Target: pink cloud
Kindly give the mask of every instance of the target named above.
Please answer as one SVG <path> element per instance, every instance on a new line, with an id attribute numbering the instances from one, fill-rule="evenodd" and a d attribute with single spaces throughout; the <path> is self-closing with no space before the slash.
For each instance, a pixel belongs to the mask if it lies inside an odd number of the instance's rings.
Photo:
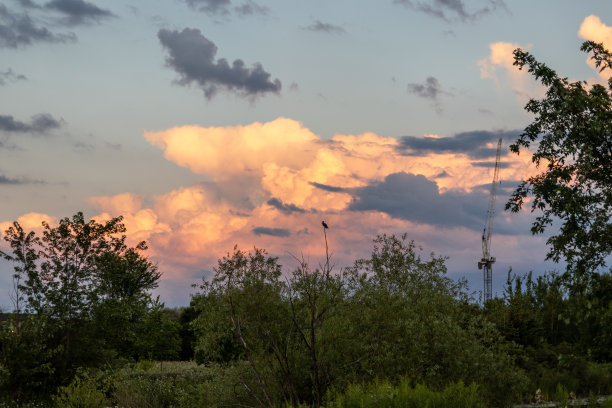
<path id="1" fill-rule="evenodd" d="M 459 226 L 444 228 L 411 218 L 409 212 L 396 218 L 383 208 L 350 209 L 362 188 L 381 182 L 394 173 L 419 175 L 439 191 L 420 199 L 447 200 L 431 204 L 431 208 L 449 208 L 447 193 L 484 196 L 478 186 L 490 183 L 492 168 L 473 165 L 473 160 L 466 153 L 445 151 L 422 154 L 399 149 L 399 140 L 370 133 L 358 135 L 336 135 L 330 140 L 324 140 L 295 120 L 280 118 L 271 122 L 246 125 L 209 128 L 190 126 L 145 133 L 145 138 L 163 151 L 164 157 L 212 181 L 181 187 L 158 196 L 145 197 L 127 192 L 109 197 L 92 197 L 88 201 L 99 208 L 100 214 L 93 218 L 102 221 L 121 214 L 124 218 L 130 244 L 145 240 L 149 243 L 149 254 L 159 265 L 167 288 L 175 287 L 181 282 L 193 283 L 195 271 L 210 270 L 218 259 L 237 245 L 242 249 L 263 248 L 280 257 L 283 264 L 291 268 L 297 265 L 294 258 L 304 256 L 315 266 L 325 262 L 325 249 L 321 221 L 325 220 L 330 226 L 328 237 L 332 260 L 339 269 L 371 252 L 371 240 L 378 234 L 408 232 L 410 238 L 437 252 L 477 259 L 480 246 L 480 225 L 469 228 Z M 502 179 L 518 180 L 535 171 L 525 155 L 518 156 L 503 153 Z M 24 226 L 32 227 L 42 219 L 53 220 L 44 214 L 27 214 L 19 219 Z M 420 191 L 401 192 L 414 195 L 418 202 Z M 484 221 L 486 203 L 475 202 L 474 206 L 482 205 Z M 491 141 L 482 141 L 483 147 L 494 147 Z"/>

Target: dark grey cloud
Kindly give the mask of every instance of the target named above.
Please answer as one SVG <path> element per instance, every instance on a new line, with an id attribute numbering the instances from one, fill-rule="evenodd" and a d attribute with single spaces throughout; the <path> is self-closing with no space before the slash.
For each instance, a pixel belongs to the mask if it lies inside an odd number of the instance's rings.
<path id="1" fill-rule="evenodd" d="M 240 5 L 234 5 L 231 0 L 184 0 L 188 5 L 195 10 L 205 13 L 212 16 L 229 16 L 233 12 L 240 16 L 245 16 L 257 14 L 265 15 L 269 13 L 269 8 L 268 8 L 257 3 L 252 0 L 248 0 Z"/>
<path id="2" fill-rule="evenodd" d="M 158 32 L 158 38 L 169 54 L 166 60 L 167 66 L 175 70 L 181 76 L 176 83 L 186 86 L 194 82 L 201 88 L 207 98 L 211 98 L 222 88 L 236 93 L 242 96 L 254 97 L 267 93 L 278 93 L 281 89 L 281 83 L 278 79 L 270 80 L 271 75 L 265 71 L 260 63 L 255 63 L 251 69 L 247 68 L 242 60 L 238 59 L 233 62 L 231 66 L 226 59 L 215 60 L 217 49 L 216 45 L 201 34 L 200 30 L 187 28 L 179 32 L 163 29 Z"/>
<path id="3" fill-rule="evenodd" d="M 0 184 L 9 185 L 21 184 L 21 182 L 17 179 L 8 178 L 8 177 L 2 174 L 0 174 Z"/>
<path id="4" fill-rule="evenodd" d="M 252 230 L 254 234 L 259 236 L 263 235 L 267 235 L 277 237 L 287 237 L 291 235 L 290 231 L 286 229 L 279 228 L 257 227 Z"/>
<path id="5" fill-rule="evenodd" d="M 426 80 L 423 84 L 415 83 L 409 83 L 407 87 L 407 91 L 412 94 L 416 95 L 423 98 L 434 100 L 442 93 L 444 93 L 438 80 L 435 77 L 431 76 L 426 79 Z"/>
<path id="6" fill-rule="evenodd" d="M 297 213 L 304 213 L 307 211 L 299 207 L 294 204 L 286 204 L 284 203 L 280 200 L 276 198 L 272 198 L 267 201 L 267 204 L 277 209 L 286 214 Z"/>
<path id="7" fill-rule="evenodd" d="M 8 82 L 12 82 L 23 81 L 27 80 L 26 76 L 16 73 L 10 68 L 3 72 L 0 72 L 0 86 L 4 85 Z"/>
<path id="8" fill-rule="evenodd" d="M 17 133 L 43 133 L 58 128 L 62 125 L 62 121 L 54 118 L 48 114 L 39 114 L 32 117 L 29 123 L 17 120 L 12 115 L 0 115 L 0 132 Z"/>
<path id="9" fill-rule="evenodd" d="M 495 157 L 496 153 L 496 147 L 487 147 L 486 144 L 495 144 L 500 137 L 507 141 L 514 141 L 522 131 L 513 129 L 512 131 L 472 131 L 459 133 L 451 137 L 442 137 L 438 138 L 430 137 L 424 137 L 404 136 L 399 139 L 398 152 L 405 155 L 417 155 L 429 153 L 463 153 L 474 159 L 484 159 Z"/>
<path id="10" fill-rule="evenodd" d="M 83 0 L 53 0 L 45 4 L 46 9 L 57 11 L 64 16 L 63 23 L 70 26 L 81 25 L 85 25 L 99 22 L 105 19 L 116 17 L 111 11 L 100 8 L 94 4 L 86 2 Z"/>
<path id="11" fill-rule="evenodd" d="M 437 184 L 422 175 L 416 175 L 402 172 L 388 175 L 384 180 L 356 190 L 355 197 L 349 208 L 356 211 L 374 210 L 386 213 L 393 217 L 423 224 L 447 227 L 457 227 L 462 226 L 474 229 L 479 229 L 484 219 L 483 210 L 486 206 L 486 194 L 480 191 L 471 193 L 457 192 L 450 191 L 445 193 L 440 193 Z M 485 203 L 479 207 L 478 202 Z"/>
<path id="12" fill-rule="evenodd" d="M 330 34 L 344 34 L 346 31 L 342 27 L 328 23 L 324 23 L 316 19 L 313 23 L 303 28 L 303 29 L 315 32 L 322 32 Z"/>
<path id="13" fill-rule="evenodd" d="M 32 180 L 25 178 L 11 178 L 3 174 L 0 174 L 0 185 L 15 185 L 36 184 L 46 184 L 45 182 L 38 180 Z"/>
<path id="14" fill-rule="evenodd" d="M 344 192 L 345 190 L 344 188 L 340 187 L 332 186 L 315 182 L 310 182 L 311 185 L 325 191 L 334 192 Z"/>
<path id="15" fill-rule="evenodd" d="M 354 198 L 348 209 L 355 211 L 380 211 L 398 219 L 445 228 L 463 227 L 481 232 L 485 222 L 490 196 L 490 184 L 474 189 L 470 192 L 451 190 L 441 193 L 436 183 L 421 175 L 416 175 L 402 172 L 388 175 L 384 180 L 355 190 Z M 494 230 L 499 233 L 506 234 L 524 233 L 529 230 L 527 217 L 523 220 L 510 217 L 510 221 L 498 216 L 495 221 Z M 500 187 L 496 204 L 496 214 L 503 213 L 503 207 L 507 197 L 506 190 Z"/>
<path id="16" fill-rule="evenodd" d="M 0 3 L 0 48 L 18 48 L 28 46 L 38 42 L 57 43 L 76 42 L 76 37 L 75 33 L 57 34 L 52 32 L 46 27 L 39 25 L 26 13 L 16 13 L 10 10 L 5 6 Z"/>
<path id="17" fill-rule="evenodd" d="M 471 1 L 468 3 L 471 5 L 478 4 L 476 9 L 468 9 L 464 0 L 429 0 L 425 1 L 415 0 L 394 0 L 394 4 L 400 4 L 411 9 L 436 17 L 448 22 L 452 21 L 471 22 L 490 14 L 499 9 L 509 10 L 503 0 L 493 0 Z"/>

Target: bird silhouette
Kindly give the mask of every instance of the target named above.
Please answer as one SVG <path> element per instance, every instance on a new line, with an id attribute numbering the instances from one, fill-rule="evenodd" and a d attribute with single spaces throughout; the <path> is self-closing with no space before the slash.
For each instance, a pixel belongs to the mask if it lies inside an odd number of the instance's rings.
<path id="1" fill-rule="evenodd" d="M 323 229 L 327 229 L 329 228 L 325 221 L 322 221 L 322 226 L 325 228 Z"/>

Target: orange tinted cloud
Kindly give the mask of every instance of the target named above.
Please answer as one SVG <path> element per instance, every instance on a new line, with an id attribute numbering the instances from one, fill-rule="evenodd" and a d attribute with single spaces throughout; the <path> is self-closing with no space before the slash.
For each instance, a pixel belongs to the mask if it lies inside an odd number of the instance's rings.
<path id="1" fill-rule="evenodd" d="M 42 226 L 43 221 L 47 223 L 52 226 L 57 225 L 58 221 L 56 217 L 53 217 L 43 213 L 31 212 L 23 215 L 16 220 L 26 231 L 31 230 L 38 231 L 42 231 L 43 227 Z M 13 225 L 12 221 L 0 222 L 0 234 L 4 234 L 5 231 Z"/>
<path id="2" fill-rule="evenodd" d="M 149 142 L 163 150 L 165 158 L 189 169 L 197 174 L 205 174 L 219 178 L 224 178 L 231 174 L 243 175 L 253 173 L 260 176 L 262 169 L 264 163 L 275 163 L 282 166 L 301 166 L 313 156 L 312 143 L 319 138 L 295 120 L 281 118 L 264 124 L 258 122 L 245 126 L 211 127 L 186 126 L 173 128 L 159 132 L 145 132 L 144 136 Z"/>
<path id="3" fill-rule="evenodd" d="M 578 34 L 581 38 L 599 43 L 603 43 L 604 47 L 609 50 L 612 49 L 612 28 L 603 23 L 599 17 L 594 15 L 590 15 L 584 19 L 579 29 Z M 606 81 L 612 74 L 608 68 L 599 74 L 602 79 Z M 593 62 L 587 57 L 587 64 L 593 68 L 598 70 Z"/>
<path id="4" fill-rule="evenodd" d="M 111 197 L 100 196 L 96 197 L 91 197 L 87 200 L 92 204 L 98 207 L 103 211 L 116 214 L 125 213 L 132 213 L 141 208 L 144 197 L 142 196 L 129 193 L 124 193 Z"/>
<path id="5" fill-rule="evenodd" d="M 300 257 L 302 253 L 316 265 L 324 259 L 325 249 L 320 220 L 326 220 L 330 226 L 329 243 L 337 266 L 345 266 L 356 258 L 365 256 L 371 250 L 371 240 L 377 233 L 401 233 L 410 230 L 410 237 L 425 244 L 448 238 L 445 229 L 405 215 L 395 217 L 387 210 L 369 205 L 359 210 L 353 204 L 366 186 L 378 185 L 394 172 L 420 175 L 430 181 L 421 184 L 437 189 L 428 199 L 437 200 L 436 208 L 443 208 L 454 197 L 445 193 L 484 195 L 475 187 L 492 182 L 492 168 L 478 164 L 464 152 L 443 151 L 422 153 L 400 145 L 398 139 L 367 133 L 356 135 L 337 134 L 329 140 L 322 139 L 296 121 L 281 118 L 267 123 L 211 128 L 190 126 L 145 133 L 146 139 L 161 149 L 166 158 L 212 181 L 181 187 L 158 196 L 145 197 L 127 192 L 111 197 L 93 197 L 88 200 L 102 212 L 94 218 L 102 221 L 122 214 L 131 245 L 145 239 L 149 244 L 149 254 L 160 264 L 165 280 L 180 281 L 192 276 L 195 271 L 210 267 L 237 243 L 243 250 L 257 246 L 282 257 L 290 266 L 294 255 Z M 514 156 L 504 152 L 502 159 L 506 165 L 502 170 L 502 180 L 517 180 L 533 173 L 528 155 Z M 452 232 L 475 238 L 477 250 L 480 225 L 470 229 L 456 222 Z M 420 191 L 401 191 L 401 194 L 418 196 Z M 28 215 L 21 218 L 30 225 L 34 216 Z M 383 202 L 397 204 L 392 197 Z M 494 148 L 494 142 L 489 142 L 485 147 Z M 493 158 L 480 159 L 490 164 Z"/>
<path id="6" fill-rule="evenodd" d="M 496 42 L 489 45 L 490 52 L 489 56 L 478 61 L 478 65 L 480 69 L 480 78 L 493 79 L 498 87 L 502 87 L 502 83 L 509 82 L 523 104 L 529 97 L 534 96 L 534 93 L 541 93 L 541 90 L 534 91 L 535 88 L 525 70 L 519 70 L 514 64 L 514 50 L 520 48 L 525 51 L 532 47 L 530 45 L 522 46 L 516 43 L 502 42 Z M 499 77 L 499 71 L 503 72 L 503 81 Z"/>

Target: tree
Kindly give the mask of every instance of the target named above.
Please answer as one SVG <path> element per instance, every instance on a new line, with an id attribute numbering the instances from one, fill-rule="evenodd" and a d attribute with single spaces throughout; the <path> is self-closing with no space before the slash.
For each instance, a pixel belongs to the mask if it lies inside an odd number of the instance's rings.
<path id="1" fill-rule="evenodd" d="M 612 253 L 612 120 L 612 77 L 608 82 L 607 87 L 599 84 L 589 85 L 582 81 L 570 82 L 530 54 L 517 48 L 514 52 L 515 65 L 522 69 L 527 66 L 528 71 L 547 88 L 546 97 L 540 100 L 531 99 L 524 108 L 535 115 L 535 119 L 511 146 L 511 150 L 517 154 L 533 145 L 536 149 L 531 159 L 542 172 L 525 180 L 520 184 L 506 204 L 506 208 L 516 212 L 521 210 L 527 199 L 531 199 L 531 211 L 540 213 L 532 224 L 531 230 L 533 234 L 541 234 L 558 221 L 561 225 L 558 233 L 548 238 L 549 251 L 546 258 L 557 262 L 563 258 L 568 262 L 568 270 L 573 270 L 580 276 L 605 265 L 605 258 Z M 592 52 L 591 58 L 600 69 L 612 68 L 612 54 L 601 45 L 588 41 L 582 44 L 581 51 Z"/>
<path id="2" fill-rule="evenodd" d="M 9 244 L 13 252 L 12 255 L 4 252 L 0 250 L 0 257 L 10 262 L 14 263 L 13 286 L 13 291 L 11 294 L 16 318 L 18 319 L 25 305 L 26 297 L 30 293 L 24 293 L 25 285 L 32 286 L 33 282 L 36 278 L 36 271 L 39 255 L 35 247 L 40 241 L 33 231 L 26 233 L 18 222 L 14 222 L 12 226 L 8 228 L 5 234 L 5 239 Z M 17 330 L 19 330 L 19 324 L 17 324 Z"/>
<path id="3" fill-rule="evenodd" d="M 0 342 L 0 366 L 9 369 L 9 379 L 20 378 L 24 371 L 34 369 L 51 377 L 37 382 L 46 384 L 46 389 L 69 382 L 77 367 L 97 365 L 109 357 L 119 354 L 124 357 L 133 357 L 138 330 L 146 330 L 147 314 L 155 310 L 148 292 L 155 287 L 161 275 L 156 266 L 141 254 L 146 248 L 144 241 L 135 247 L 128 247 L 121 216 L 104 222 L 86 221 L 81 212 L 70 218 L 63 218 L 56 227 L 44 222 L 42 236 L 25 231 L 17 221 L 5 232 L 4 237 L 12 249 L 12 253 L 0 252 L 0 256 L 14 263 L 15 311 L 23 311 L 27 317 L 15 327 L 29 328 L 23 332 L 10 333 L 11 341 Z M 22 358 L 23 362 L 36 361 L 34 366 L 14 364 L 8 361 L 15 353 L 29 352 L 46 358 Z M 27 345 L 31 343 L 32 333 L 44 340 L 44 345 L 31 350 Z M 45 371 L 36 367 L 44 367 Z"/>
<path id="4" fill-rule="evenodd" d="M 291 337 L 287 306 L 283 301 L 282 293 L 285 286 L 280 280 L 281 270 L 277 258 L 268 256 L 265 251 L 255 248 L 253 252 L 244 252 L 235 247 L 233 252 L 219 260 L 212 280 L 201 285 L 202 294 L 196 295 L 196 308 L 201 312 L 194 323 L 195 331 L 199 336 L 196 346 L 196 362 L 247 359 L 253 377 L 241 379 L 242 385 L 252 398 L 261 406 L 273 406 L 273 386 L 279 384 L 280 393 L 292 388 L 286 381 L 288 365 L 285 350 L 291 350 L 286 345 Z"/>

